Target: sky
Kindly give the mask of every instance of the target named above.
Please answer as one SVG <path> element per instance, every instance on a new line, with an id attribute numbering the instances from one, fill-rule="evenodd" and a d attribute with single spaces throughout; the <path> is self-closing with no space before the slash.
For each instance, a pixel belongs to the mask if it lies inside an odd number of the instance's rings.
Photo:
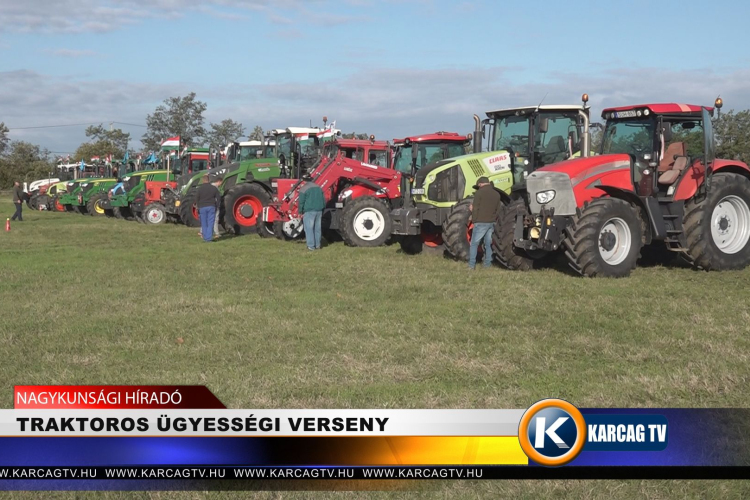
<path id="1" fill-rule="evenodd" d="M 382 140 L 442 130 L 467 133 L 473 129 L 472 115 L 499 108 L 537 104 L 578 104 L 582 93 L 590 94 L 593 115 L 598 117 L 603 107 L 650 102 L 686 102 L 709 106 L 721 94 L 727 110 L 750 109 L 750 32 L 747 28 L 750 3 L 743 0 L 524 1 L 359 0 L 0 0 L 0 122 L 11 128 L 10 139 L 31 141 L 58 153 L 72 152 L 86 139 L 83 126 L 23 129 L 50 125 L 111 123 L 132 134 L 131 148 L 139 149 L 146 118 L 166 98 L 195 92 L 207 105 L 206 124 L 229 118 L 241 122 L 249 133 L 256 124 L 266 129 L 294 126 L 320 126 L 325 115 L 345 132 L 369 133 Z"/>

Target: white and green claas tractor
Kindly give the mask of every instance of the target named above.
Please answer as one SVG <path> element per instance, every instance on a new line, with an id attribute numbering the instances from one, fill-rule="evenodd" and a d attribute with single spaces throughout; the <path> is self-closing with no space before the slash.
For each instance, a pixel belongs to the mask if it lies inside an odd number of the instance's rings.
<path id="1" fill-rule="evenodd" d="M 543 166 L 571 158 L 589 155 L 590 145 L 588 96 L 584 94 L 582 105 L 543 105 L 504 109 L 487 112 L 487 119 L 482 120 L 475 114 L 474 153 L 436 162 L 412 171 L 412 186 L 404 190 L 404 205 L 392 212 L 394 233 L 400 240 L 402 249 L 408 253 L 419 253 L 426 247 L 444 248 L 453 258 L 468 261 L 470 237 L 473 226 L 470 208 L 477 180 L 484 175 L 500 191 L 506 204 L 514 197 L 514 189 L 522 188 L 529 173 Z"/>

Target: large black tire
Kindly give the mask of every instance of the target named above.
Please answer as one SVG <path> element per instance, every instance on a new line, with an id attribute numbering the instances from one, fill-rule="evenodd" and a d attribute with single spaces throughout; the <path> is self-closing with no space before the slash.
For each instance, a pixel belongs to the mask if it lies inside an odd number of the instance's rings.
<path id="1" fill-rule="evenodd" d="M 392 232 L 392 221 L 388 205 L 380 199 L 372 196 L 363 196 L 347 202 L 341 212 L 341 225 L 339 232 L 347 245 L 361 247 L 375 247 L 383 245 L 389 240 Z"/>
<path id="2" fill-rule="evenodd" d="M 583 207 L 577 210 L 565 232 L 563 243 L 566 250 L 565 254 L 571 267 L 578 273 L 587 277 L 626 277 L 635 268 L 644 241 L 644 226 L 636 206 L 626 201 L 614 198 L 604 197 L 585 203 Z"/>
<path id="3" fill-rule="evenodd" d="M 79 205 L 75 205 L 77 206 L 74 206 L 74 211 L 79 214 L 81 215 L 85 215 L 87 214 L 87 210 L 86 206 Z"/>
<path id="4" fill-rule="evenodd" d="M 713 175 L 708 195 L 700 203 L 691 198 L 685 205 L 685 216 L 683 224 L 687 242 L 687 253 L 683 254 L 683 259 L 695 267 L 706 270 L 719 270 L 742 269 L 750 264 L 750 208 L 750 179 L 738 174 L 721 172 Z"/>
<path id="5" fill-rule="evenodd" d="M 147 224 L 152 224 L 156 225 L 165 223 L 167 219 L 167 214 L 164 206 L 160 203 L 152 203 L 147 205 L 141 217 L 142 221 Z"/>
<path id="6" fill-rule="evenodd" d="M 27 204 L 31 210 L 37 211 L 39 210 L 38 199 L 39 201 L 38 195 L 32 195 L 29 199 L 29 200 Z"/>
<path id="7" fill-rule="evenodd" d="M 59 196 L 57 193 L 52 199 L 51 203 L 52 211 L 61 212 L 65 211 L 65 209 L 64 205 L 59 204 Z"/>
<path id="8" fill-rule="evenodd" d="M 63 206 L 65 207 L 64 208 L 65 212 L 72 213 L 76 213 L 75 207 L 73 205 L 67 204 Z"/>
<path id="9" fill-rule="evenodd" d="M 497 262 L 502 266 L 511 270 L 527 271 L 533 269 L 538 259 L 547 253 L 540 252 L 531 255 L 521 248 L 514 246 L 514 236 L 517 216 L 519 213 L 528 215 L 529 211 L 523 199 L 513 200 L 509 205 L 503 207 L 495 224 L 492 241 L 493 254 Z"/>
<path id="10" fill-rule="evenodd" d="M 455 259 L 465 261 L 469 261 L 470 243 L 468 233 L 471 222 L 471 211 L 470 207 L 474 197 L 468 197 L 453 206 L 451 212 L 443 225 L 443 237 L 448 254 Z"/>
<path id="11" fill-rule="evenodd" d="M 91 216 L 99 216 L 104 215 L 104 211 L 99 204 L 104 195 L 100 194 L 92 195 L 87 203 L 87 213 Z"/>
<path id="12" fill-rule="evenodd" d="M 105 209 L 104 211 L 104 215 L 108 218 L 116 218 L 116 215 L 114 209 Z"/>
<path id="13" fill-rule="evenodd" d="M 301 240 L 305 235 L 302 225 L 302 221 L 299 222 L 299 226 L 295 226 L 297 230 L 293 229 L 294 234 L 290 234 L 290 229 L 283 227 L 289 223 L 277 220 L 271 224 L 272 229 L 269 235 L 283 241 L 294 241 Z M 259 232 L 262 237 L 266 237 L 264 234 Z M 266 226 L 266 233 L 268 231 Z"/>
<path id="14" fill-rule="evenodd" d="M 179 214 L 181 220 L 183 224 L 189 227 L 200 227 L 200 221 L 194 212 L 194 207 L 197 193 L 196 189 L 190 189 L 180 201 Z"/>
<path id="15" fill-rule="evenodd" d="M 128 207 L 113 207 L 113 213 L 116 218 L 131 221 L 135 218 Z"/>
<path id="16" fill-rule="evenodd" d="M 224 216 L 225 226 L 228 232 L 238 235 L 245 234 L 252 234 L 256 232 L 257 219 L 262 216 L 261 210 L 271 202 L 271 197 L 264 187 L 256 183 L 242 183 L 231 188 L 224 196 Z M 245 210 L 249 211 L 244 216 L 241 211 Z"/>

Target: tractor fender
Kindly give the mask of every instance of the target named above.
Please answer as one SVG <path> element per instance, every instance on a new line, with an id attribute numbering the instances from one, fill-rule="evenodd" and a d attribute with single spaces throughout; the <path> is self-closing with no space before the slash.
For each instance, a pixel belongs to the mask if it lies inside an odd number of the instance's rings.
<path id="1" fill-rule="evenodd" d="M 643 199 L 636 195 L 634 191 L 606 185 L 597 187 L 606 196 L 622 200 L 630 203 L 637 207 L 639 211 L 639 218 L 649 226 L 643 232 L 645 240 L 643 244 L 647 245 L 651 243 L 653 239 L 663 240 L 667 235 L 662 213 L 658 201 L 655 197 L 648 197 Z"/>
<path id="2" fill-rule="evenodd" d="M 349 201 L 364 196 L 373 196 L 379 198 L 387 198 L 387 194 L 385 193 L 376 194 L 381 188 L 376 185 L 372 186 L 363 184 L 353 184 L 342 190 L 338 197 L 338 201 L 341 202 Z"/>
<path id="3" fill-rule="evenodd" d="M 683 201 L 693 198 L 703 184 L 705 167 L 701 161 L 695 161 L 691 166 L 689 170 L 682 175 L 675 189 L 674 196 L 674 201 Z M 713 174 L 721 172 L 738 174 L 750 179 L 750 168 L 747 164 L 737 161 L 718 159 L 714 161 Z"/>

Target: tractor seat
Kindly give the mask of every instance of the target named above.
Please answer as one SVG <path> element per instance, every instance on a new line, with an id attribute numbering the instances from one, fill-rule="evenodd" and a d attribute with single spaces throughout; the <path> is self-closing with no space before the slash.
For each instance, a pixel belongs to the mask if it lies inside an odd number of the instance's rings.
<path id="1" fill-rule="evenodd" d="M 687 166 L 686 147 L 685 142 L 677 142 L 669 144 L 662 159 L 661 160 L 657 170 L 659 174 L 658 183 L 664 185 L 671 185 L 676 181 L 680 174 Z"/>
<path id="2" fill-rule="evenodd" d="M 658 183 L 664 185 L 670 185 L 674 183 L 678 178 L 683 170 L 687 167 L 688 162 L 688 158 L 685 156 L 681 156 L 675 159 L 671 169 L 664 172 L 660 175 L 658 179 Z"/>
<path id="3" fill-rule="evenodd" d="M 546 164 L 554 163 L 563 159 L 564 159 L 564 155 L 567 151 L 565 139 L 561 136 L 558 135 L 551 138 L 544 150 L 543 154 L 546 160 Z"/>

